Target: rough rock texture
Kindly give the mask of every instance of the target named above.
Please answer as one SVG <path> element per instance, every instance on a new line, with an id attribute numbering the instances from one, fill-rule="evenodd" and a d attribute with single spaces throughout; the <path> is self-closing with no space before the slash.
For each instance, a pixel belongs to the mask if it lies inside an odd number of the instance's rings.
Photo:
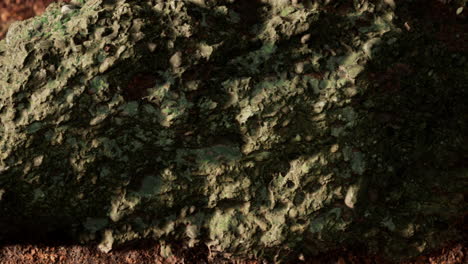
<path id="1" fill-rule="evenodd" d="M 467 47 L 445 43 L 430 32 L 403 32 L 397 25 L 399 17 L 412 8 L 395 7 L 386 1 L 356 1 L 340 5 L 340 12 L 331 12 L 326 4 L 306 1 L 295 5 L 282 1 L 158 1 L 90 0 L 79 3 L 79 9 L 67 11 L 62 4 L 52 4 L 42 16 L 13 24 L 0 48 L 0 240 L 13 237 L 29 228 L 37 237 L 63 232 L 84 243 L 99 241 L 99 247 L 104 253 L 123 243 L 144 238 L 154 238 L 167 243 L 162 252 L 171 255 L 171 241 L 182 240 L 190 247 L 200 244 L 208 245 L 211 254 L 227 252 L 237 256 L 264 258 L 270 260 L 291 260 L 302 254 L 315 254 L 347 245 L 361 245 L 371 252 L 397 259 L 415 255 L 450 241 L 463 239 L 456 224 L 466 212 L 467 148 Z M 459 30 L 457 39 L 466 40 L 466 31 Z"/>
<path id="2" fill-rule="evenodd" d="M 0 3 L 0 39 L 3 39 L 5 35 L 10 24 L 15 21 L 19 20 L 23 20 L 29 18 L 33 16 L 42 14 L 46 8 L 50 3 L 60 1 L 64 2 L 68 2 L 71 0 L 2 0 Z"/>

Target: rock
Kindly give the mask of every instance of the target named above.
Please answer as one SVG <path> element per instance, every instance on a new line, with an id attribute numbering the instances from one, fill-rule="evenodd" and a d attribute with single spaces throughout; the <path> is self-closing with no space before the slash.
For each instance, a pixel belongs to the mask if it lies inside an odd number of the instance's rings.
<path id="1" fill-rule="evenodd" d="M 212 253 L 221 251 L 247 258 L 252 253 L 269 261 L 298 259 L 284 250 L 313 254 L 356 244 L 380 245 L 376 250 L 394 258 L 404 257 L 407 252 L 402 243 L 391 245 L 378 243 L 383 239 L 398 242 L 402 232 L 387 232 L 407 227 L 407 221 L 419 221 L 411 231 L 412 242 L 431 241 L 430 246 L 457 236 L 448 232 L 436 240 L 433 235 L 436 230 L 425 217 L 408 219 L 408 214 L 421 213 L 419 201 L 408 205 L 405 212 L 385 204 L 369 205 L 360 193 L 366 189 L 364 182 L 372 182 L 378 190 L 400 185 L 379 196 L 388 197 L 393 205 L 412 194 L 411 183 L 377 167 L 368 157 L 404 142 L 385 141 L 385 146 L 368 143 L 381 136 L 381 125 L 370 127 L 370 116 L 338 75 L 341 63 L 357 68 L 346 76 L 352 85 L 371 58 L 372 49 L 365 47 L 366 40 L 383 38 L 385 33 L 395 28 L 391 21 L 379 18 L 364 30 L 339 30 L 339 37 L 325 22 L 333 18 L 326 9 L 315 7 L 273 5 L 273 1 L 254 1 L 242 4 L 230 1 L 124 1 L 88 0 L 81 5 L 79 11 L 60 14 L 64 8 L 54 4 L 41 16 L 20 22 L 12 28 L 6 41 L 0 41 L 0 178 L 1 226 L 13 226 L 17 223 L 45 223 L 49 226 L 61 225 L 78 241 L 97 244 L 104 253 L 129 241 L 151 238 L 168 243 L 163 251 L 170 255 L 170 241 L 181 240 L 190 246 L 207 245 Z M 447 216 L 440 208 L 461 209 L 460 205 L 437 199 L 429 209 L 443 217 Z M 15 237 L 20 227 L 0 230 L 0 240 Z M 319 43 L 300 44 L 298 37 L 312 35 L 315 42 L 328 40 L 330 46 Z M 225 15 L 233 12 L 250 22 L 247 26 Z M 346 43 L 347 49 L 333 47 L 337 37 Z M 405 167 L 390 159 L 384 167 Z M 386 41 L 374 41 L 372 47 L 386 45 Z M 426 192 L 425 187 L 417 186 L 418 193 Z M 368 86 L 363 85 L 358 89 L 363 94 Z M 386 215 L 392 215 L 391 222 L 383 220 Z M 313 62 L 315 66 L 311 68 L 302 62 Z M 350 54 L 338 54 L 349 49 L 354 51 Z M 326 35 L 321 35 L 322 26 L 327 29 Z M 361 5 L 355 15 L 366 7 Z M 326 50 L 337 50 L 335 55 Z"/>

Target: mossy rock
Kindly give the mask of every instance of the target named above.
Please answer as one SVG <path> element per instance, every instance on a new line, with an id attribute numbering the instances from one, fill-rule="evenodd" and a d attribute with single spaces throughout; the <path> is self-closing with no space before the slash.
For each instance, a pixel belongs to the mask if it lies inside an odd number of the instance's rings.
<path id="1" fill-rule="evenodd" d="M 62 4 L 51 4 L 43 15 L 15 23 L 0 45 L 0 218 L 0 240 L 10 240 L 26 226 L 41 227 L 45 236 L 58 230 L 83 243 L 99 243 L 100 250 L 107 251 L 129 241 L 151 238 L 161 241 L 184 241 L 188 247 L 206 244 L 212 253 L 223 252 L 242 258 L 253 257 L 279 261 L 292 260 L 301 254 L 315 254 L 342 247 L 363 246 L 370 252 L 397 259 L 415 255 L 462 237 L 456 228 L 450 228 L 466 208 L 461 183 L 467 180 L 467 169 L 459 164 L 467 154 L 466 106 L 459 97 L 466 98 L 466 57 L 448 73 L 444 66 L 451 63 L 450 52 L 438 46 L 440 65 L 434 66 L 432 78 L 419 72 L 410 76 L 397 71 L 399 88 L 391 94 L 378 90 L 395 79 L 371 80 L 371 72 L 381 72 L 397 62 L 391 54 L 400 53 L 404 66 L 415 60 L 432 59 L 433 53 L 412 56 L 402 47 L 422 40 L 402 32 L 394 23 L 396 10 L 381 0 L 347 6 L 346 13 L 332 12 L 327 4 L 286 4 L 279 1 L 162 1 L 88 0 L 72 12 L 62 13 Z M 443 76 L 457 80 L 447 84 Z M 431 104 L 445 109 L 429 109 Z"/>

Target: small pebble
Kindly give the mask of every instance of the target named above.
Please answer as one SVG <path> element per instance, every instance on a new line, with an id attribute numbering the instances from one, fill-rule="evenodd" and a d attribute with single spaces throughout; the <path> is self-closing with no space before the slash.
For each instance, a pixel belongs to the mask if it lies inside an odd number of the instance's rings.
<path id="1" fill-rule="evenodd" d="M 301 43 L 304 44 L 308 42 L 310 40 L 311 34 L 305 34 L 305 35 L 301 37 Z"/>
<path id="2" fill-rule="evenodd" d="M 70 13 L 75 10 L 79 9 L 80 8 L 74 5 L 64 5 L 63 7 L 62 5 L 61 12 L 62 14 L 66 14 Z"/>

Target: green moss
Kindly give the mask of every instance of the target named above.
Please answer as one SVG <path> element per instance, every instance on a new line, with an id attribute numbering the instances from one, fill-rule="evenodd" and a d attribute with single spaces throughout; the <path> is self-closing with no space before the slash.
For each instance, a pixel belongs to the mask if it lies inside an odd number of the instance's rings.
<path id="1" fill-rule="evenodd" d="M 110 5 L 101 0 L 85 1 L 79 12 L 62 17 L 59 4 L 53 5 L 40 17 L 17 24 L 8 36 L 9 42 L 0 42 L 0 87 L 0 121 L 0 179 L 2 194 L 2 214 L 22 218 L 40 211 L 54 216 L 66 213 L 75 217 L 75 237 L 90 243 L 101 237 L 100 249 L 105 251 L 130 240 L 151 237 L 170 244 L 174 239 L 181 239 L 192 246 L 199 242 L 217 250 L 245 256 L 253 253 L 268 260 L 295 261 L 295 254 L 278 254 L 286 250 L 313 254 L 333 249 L 362 244 L 372 253 L 382 253 L 397 260 L 460 237 L 437 223 L 451 224 L 457 213 L 464 210 L 462 186 L 454 180 L 463 181 L 467 174 L 458 164 L 466 148 L 466 124 L 462 121 L 466 108 L 466 55 L 448 50 L 434 35 L 426 33 L 403 33 L 394 20 L 397 11 L 372 2 L 354 3 L 345 14 L 337 14 L 318 5 L 287 7 L 267 3 L 257 6 L 250 1 L 245 8 L 234 3 L 206 3 L 214 8 L 182 1 L 118 1 Z M 247 27 L 239 22 L 246 19 L 251 23 Z M 51 216 L 51 223 L 61 220 Z M 170 256 L 170 246 L 163 250 Z M 410 242 L 411 251 L 404 247 Z"/>

